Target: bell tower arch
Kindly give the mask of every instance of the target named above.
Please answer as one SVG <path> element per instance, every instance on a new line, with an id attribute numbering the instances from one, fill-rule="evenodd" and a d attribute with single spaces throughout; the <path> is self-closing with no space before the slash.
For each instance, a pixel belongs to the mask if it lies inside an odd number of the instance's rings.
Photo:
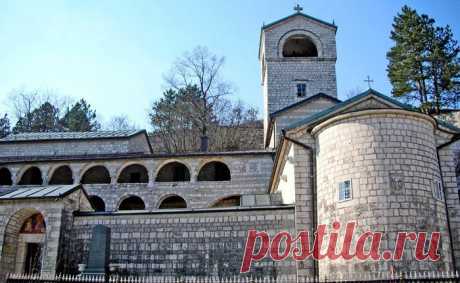
<path id="1" fill-rule="evenodd" d="M 267 129 L 271 114 L 320 93 L 337 98 L 337 90 L 335 66 L 336 62 L 336 36 L 337 26 L 301 13 L 302 8 L 296 5 L 294 14 L 262 27 L 260 39 L 259 54 L 259 59 L 261 66 L 261 82 L 264 101 L 264 118 L 265 138 L 267 138 Z"/>

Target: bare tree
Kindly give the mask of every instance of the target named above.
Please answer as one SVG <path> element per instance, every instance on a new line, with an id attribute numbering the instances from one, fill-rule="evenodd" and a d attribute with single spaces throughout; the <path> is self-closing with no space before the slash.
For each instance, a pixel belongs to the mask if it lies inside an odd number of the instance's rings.
<path id="1" fill-rule="evenodd" d="M 163 97 L 154 103 L 149 114 L 150 119 L 153 130 L 152 138 L 155 140 L 154 144 L 161 146 L 155 150 L 169 152 L 171 153 L 196 151 L 200 146 L 200 136 L 202 133 L 198 125 L 190 118 L 194 115 L 196 108 L 189 102 L 196 92 L 196 87 L 189 87 L 186 89 L 181 89 L 178 91 L 170 90 L 163 92 Z M 258 123 L 258 111 L 251 107 L 246 106 L 240 101 L 234 103 L 221 97 L 215 104 L 212 110 L 212 118 L 208 120 L 212 122 L 207 125 L 209 142 L 209 149 L 213 151 L 220 151 L 237 150 L 241 149 L 243 144 L 242 140 L 247 140 L 247 136 L 252 134 L 249 129 L 260 128 L 260 123 Z M 254 148 L 251 142 L 246 145 L 250 148 Z"/>
<path id="2" fill-rule="evenodd" d="M 240 150 L 247 147 L 251 148 L 255 148 L 258 146 L 249 141 L 248 136 L 250 136 L 256 129 L 261 127 L 257 109 L 246 105 L 241 100 L 234 103 L 228 100 L 222 100 L 217 109 L 219 124 L 213 125 L 211 137 L 212 138 L 211 145 L 212 150 L 217 151 L 225 151 Z"/>
<path id="3" fill-rule="evenodd" d="M 39 107 L 47 102 L 54 106 L 61 111 L 62 109 L 66 109 L 68 105 L 72 104 L 72 99 L 66 96 L 58 96 L 56 91 L 50 90 L 49 89 L 43 90 L 39 89 L 29 90 L 23 88 L 19 89 L 15 89 L 10 93 L 8 97 L 7 104 L 11 110 L 12 114 L 16 120 L 26 117 L 30 117 L 32 112 Z"/>
<path id="4" fill-rule="evenodd" d="M 225 61 L 224 57 L 219 57 L 209 51 L 206 47 L 198 46 L 190 52 L 186 52 L 183 56 L 177 59 L 169 73 L 163 77 L 168 87 L 178 91 L 194 85 L 197 89 L 197 96 L 190 96 L 190 103 L 195 110 L 190 118 L 194 124 L 198 125 L 202 136 L 208 136 L 209 125 L 213 123 L 213 115 L 215 106 L 223 96 L 232 93 L 232 89 L 231 84 L 222 79 L 221 74 L 222 68 Z"/>
<path id="5" fill-rule="evenodd" d="M 127 130 L 133 130 L 138 128 L 129 118 L 127 115 L 121 114 L 123 115 L 112 116 L 105 126 L 104 125 L 104 130 L 116 131 Z"/>

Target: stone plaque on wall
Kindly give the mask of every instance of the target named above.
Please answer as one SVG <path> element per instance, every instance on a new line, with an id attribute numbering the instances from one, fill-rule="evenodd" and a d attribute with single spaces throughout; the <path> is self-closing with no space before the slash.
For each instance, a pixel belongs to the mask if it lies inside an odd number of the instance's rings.
<path id="1" fill-rule="evenodd" d="M 90 244 L 89 256 L 88 261 L 87 267 L 84 272 L 84 274 L 105 274 L 107 270 L 109 264 L 110 254 L 110 228 L 103 225 L 96 225 L 92 231 L 92 236 Z"/>

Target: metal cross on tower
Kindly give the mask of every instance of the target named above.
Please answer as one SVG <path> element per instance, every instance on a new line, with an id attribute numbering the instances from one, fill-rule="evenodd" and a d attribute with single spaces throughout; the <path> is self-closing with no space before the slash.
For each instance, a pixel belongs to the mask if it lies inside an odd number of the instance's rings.
<path id="1" fill-rule="evenodd" d="M 371 79 L 369 75 L 368 75 L 366 79 L 366 80 L 363 81 L 368 83 L 368 84 L 369 89 L 373 88 L 371 87 L 371 83 L 372 83 L 375 81 Z"/>
<path id="2" fill-rule="evenodd" d="M 301 13 L 301 12 L 303 9 L 298 3 L 294 8 L 294 9 L 297 13 Z"/>

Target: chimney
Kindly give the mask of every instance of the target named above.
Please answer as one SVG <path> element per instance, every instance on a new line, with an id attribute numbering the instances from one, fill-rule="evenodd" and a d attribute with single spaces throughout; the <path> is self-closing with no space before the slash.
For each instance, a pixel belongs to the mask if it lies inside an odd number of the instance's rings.
<path id="1" fill-rule="evenodd" d="M 200 151 L 203 152 L 207 152 L 208 150 L 208 146 L 209 140 L 207 136 L 201 136 L 201 140 Z"/>

